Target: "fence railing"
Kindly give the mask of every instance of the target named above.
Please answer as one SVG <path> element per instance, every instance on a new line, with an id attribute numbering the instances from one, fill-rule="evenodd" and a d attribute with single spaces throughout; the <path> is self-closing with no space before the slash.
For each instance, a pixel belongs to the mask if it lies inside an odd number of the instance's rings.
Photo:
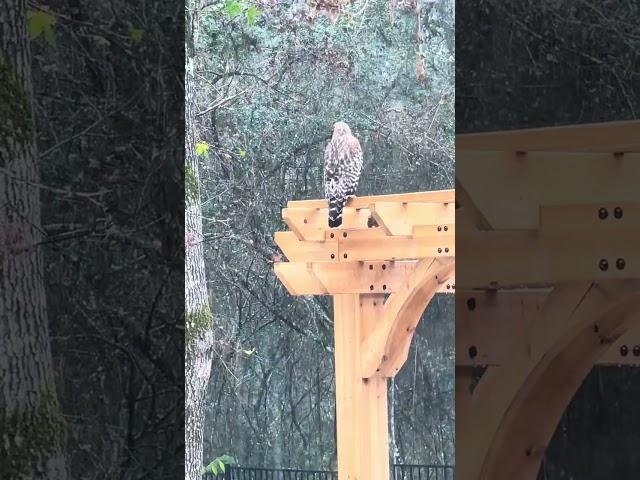
<path id="1" fill-rule="evenodd" d="M 224 472 L 217 475 L 208 474 L 203 477 L 207 480 L 338 480 L 337 472 L 333 471 L 306 470 L 294 469 L 272 469 L 266 468 L 232 467 L 228 466 Z M 442 465 L 409 465 L 397 464 L 391 466 L 390 475 L 391 480 L 454 480 L 454 467 Z"/>

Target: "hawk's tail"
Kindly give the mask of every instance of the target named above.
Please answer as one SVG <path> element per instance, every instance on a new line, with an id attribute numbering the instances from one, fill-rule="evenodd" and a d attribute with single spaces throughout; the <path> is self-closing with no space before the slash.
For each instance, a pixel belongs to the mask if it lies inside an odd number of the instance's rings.
<path id="1" fill-rule="evenodd" d="M 343 210 L 346 199 L 342 196 L 338 197 L 331 197 L 329 200 L 329 209 L 328 224 L 330 228 L 334 228 L 338 227 L 342 224 L 342 220 Z"/>

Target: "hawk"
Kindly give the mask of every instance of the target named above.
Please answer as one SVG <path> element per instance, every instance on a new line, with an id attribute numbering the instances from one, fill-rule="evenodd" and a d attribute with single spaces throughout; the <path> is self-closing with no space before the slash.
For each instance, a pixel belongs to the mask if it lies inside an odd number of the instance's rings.
<path id="1" fill-rule="evenodd" d="M 343 208 L 347 200 L 355 196 L 362 168 L 363 160 L 362 150 L 358 139 L 352 135 L 350 127 L 345 122 L 335 122 L 331 140 L 325 148 L 324 159 L 324 184 L 325 196 L 328 200 L 329 206 L 328 224 L 330 228 L 339 227 L 342 223 Z"/>

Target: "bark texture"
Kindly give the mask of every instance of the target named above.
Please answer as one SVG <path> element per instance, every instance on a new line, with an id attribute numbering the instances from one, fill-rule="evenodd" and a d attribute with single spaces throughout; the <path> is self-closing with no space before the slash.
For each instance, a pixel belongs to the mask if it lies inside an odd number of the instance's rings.
<path id="1" fill-rule="evenodd" d="M 197 2 L 192 1 L 187 5 L 185 91 L 185 258 L 185 302 L 186 324 L 185 369 L 185 480 L 201 480 L 203 463 L 204 394 L 209 380 L 212 357 L 212 314 L 208 299 L 202 241 L 202 214 L 199 183 L 198 158 L 195 149 L 197 139 L 196 132 L 194 77 L 195 73 L 195 57 L 193 45 L 196 32 L 196 16 Z"/>
<path id="2" fill-rule="evenodd" d="M 41 240 L 40 203 L 32 102 L 31 57 L 26 28 L 26 1 L 0 0 L 0 339 L 2 346 L 0 350 L 0 479 L 66 479 L 67 475 L 63 451 L 65 426 L 57 399 L 53 373 L 43 275 L 44 271 L 42 253 L 38 245 Z"/>

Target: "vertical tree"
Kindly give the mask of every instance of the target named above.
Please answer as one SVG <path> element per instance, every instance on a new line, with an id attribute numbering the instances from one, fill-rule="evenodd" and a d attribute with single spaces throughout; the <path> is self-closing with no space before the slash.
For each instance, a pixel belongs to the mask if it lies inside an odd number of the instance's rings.
<path id="1" fill-rule="evenodd" d="M 200 195 L 198 164 L 198 156 L 196 151 L 195 82 L 195 44 L 197 32 L 198 10 L 198 0 L 189 0 L 186 5 L 185 54 L 185 231 L 185 300 L 186 326 L 185 367 L 185 420 L 186 424 L 185 439 L 185 479 L 194 480 L 201 478 L 203 463 L 204 396 L 210 373 L 212 354 L 211 347 L 213 335 L 212 330 L 212 315 L 208 299 L 202 241 L 202 213 Z"/>
<path id="2" fill-rule="evenodd" d="M 64 454 L 64 424 L 57 398 L 54 379 L 43 277 L 44 273 L 42 253 L 38 246 L 41 240 L 37 153 L 35 142 L 32 99 L 31 56 L 26 26 L 26 0 L 0 0 L 0 136 L 0 337 L 2 344 L 0 351 L 0 430 L 2 434 L 0 445 L 0 478 L 65 479 L 67 475 Z"/>

